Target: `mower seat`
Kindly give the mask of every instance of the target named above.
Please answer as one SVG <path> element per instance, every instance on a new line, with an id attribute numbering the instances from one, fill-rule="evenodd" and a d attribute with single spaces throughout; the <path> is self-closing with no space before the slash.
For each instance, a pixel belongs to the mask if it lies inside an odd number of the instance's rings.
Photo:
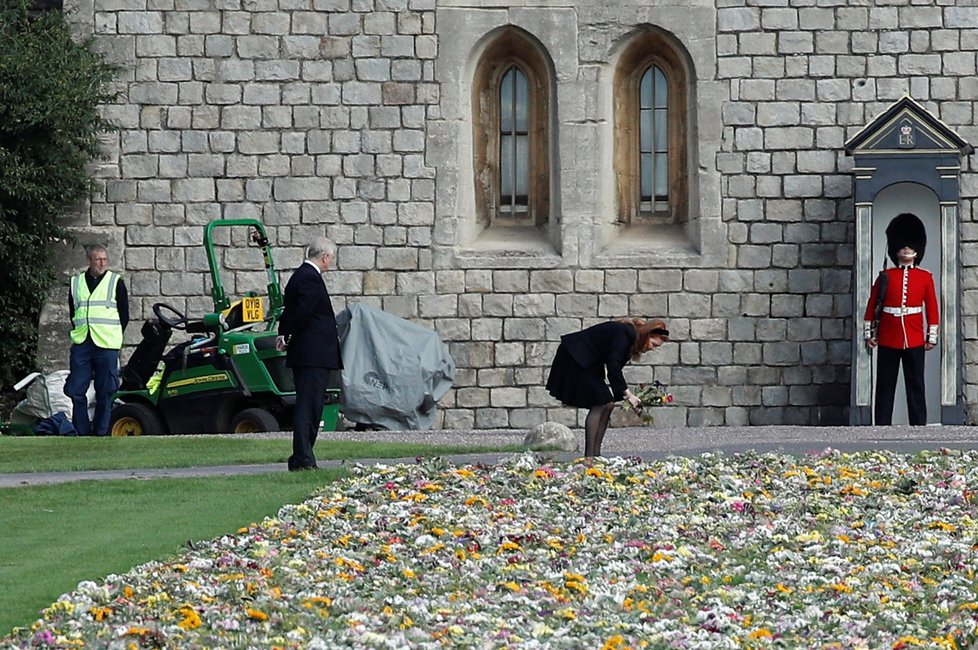
<path id="1" fill-rule="evenodd" d="M 141 329 L 142 339 L 131 356 L 121 373 L 121 390 L 140 390 L 145 388 L 149 379 L 156 370 L 172 333 L 172 329 L 155 319 L 145 321 Z"/>
<path id="2" fill-rule="evenodd" d="M 268 350 L 275 349 L 277 336 L 275 335 L 269 335 L 254 338 L 253 343 L 256 350 Z"/>

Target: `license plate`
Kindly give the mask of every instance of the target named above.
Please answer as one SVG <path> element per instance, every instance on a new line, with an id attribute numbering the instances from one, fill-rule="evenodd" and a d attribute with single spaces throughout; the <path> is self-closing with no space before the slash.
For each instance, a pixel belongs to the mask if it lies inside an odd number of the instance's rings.
<path id="1" fill-rule="evenodd" d="M 242 313 L 244 322 L 256 322 L 264 320 L 264 315 L 262 299 L 259 297 L 247 297 L 242 299 Z"/>

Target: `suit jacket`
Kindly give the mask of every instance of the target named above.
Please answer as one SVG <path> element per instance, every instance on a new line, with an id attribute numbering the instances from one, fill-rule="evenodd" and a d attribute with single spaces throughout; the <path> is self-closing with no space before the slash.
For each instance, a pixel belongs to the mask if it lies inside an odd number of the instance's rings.
<path id="1" fill-rule="evenodd" d="M 289 368 L 308 366 L 335 369 L 342 368 L 336 321 L 329 295 L 320 273 L 313 265 L 304 262 L 295 271 L 286 286 L 284 293 L 284 309 L 279 325 L 279 334 L 285 337 L 288 345 L 286 363 Z"/>
<path id="2" fill-rule="evenodd" d="M 884 312 L 880 317 L 878 337 L 878 344 L 883 347 L 901 349 L 921 347 L 925 344 L 924 320 L 925 314 L 928 327 L 936 333 L 940 322 L 934 282 L 931 272 L 915 267 L 905 269 L 891 268 L 884 270 L 888 278 L 888 284 L 883 302 Z M 878 278 L 873 286 L 863 321 L 871 321 L 879 287 Z M 923 311 L 912 314 L 897 315 L 885 312 L 887 308 L 898 309 L 904 307 L 918 309 L 923 307 Z"/>
<path id="3" fill-rule="evenodd" d="M 637 335 L 635 329 L 632 325 L 612 321 L 598 324 L 578 332 L 562 336 L 561 341 L 578 365 L 585 369 L 595 370 L 604 367 L 615 401 L 622 401 L 627 388 L 622 369 L 631 359 L 631 347 L 634 343 Z"/>

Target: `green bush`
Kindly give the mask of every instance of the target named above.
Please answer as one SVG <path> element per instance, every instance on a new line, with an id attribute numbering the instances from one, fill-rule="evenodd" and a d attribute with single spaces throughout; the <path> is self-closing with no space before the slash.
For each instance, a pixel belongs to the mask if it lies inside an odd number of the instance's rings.
<path id="1" fill-rule="evenodd" d="M 99 135 L 112 127 L 100 114 L 99 106 L 116 98 L 108 86 L 118 70 L 93 48 L 93 40 L 77 43 L 60 11 L 43 11 L 31 16 L 27 0 L 0 0 L 0 319 L 5 338 L 0 369 L 0 385 L 5 386 L 34 368 L 38 319 L 47 292 L 55 278 L 50 259 L 51 243 L 60 238 L 71 238 L 62 225 L 65 210 L 88 199 L 93 189 L 87 164 L 100 155 Z"/>

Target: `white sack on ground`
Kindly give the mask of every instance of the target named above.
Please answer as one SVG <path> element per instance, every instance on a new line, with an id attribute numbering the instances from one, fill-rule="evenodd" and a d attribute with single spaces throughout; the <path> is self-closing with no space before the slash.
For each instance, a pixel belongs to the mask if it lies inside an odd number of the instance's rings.
<path id="1" fill-rule="evenodd" d="M 26 395 L 25 399 L 18 403 L 11 414 L 11 420 L 15 422 L 32 423 L 49 417 L 58 412 L 64 412 L 70 420 L 73 411 L 71 399 L 64 394 L 63 390 L 70 370 L 59 370 L 37 376 L 25 389 Z M 88 391 L 89 412 L 90 418 L 94 411 L 95 401 L 94 387 L 90 385 Z"/>
<path id="2" fill-rule="evenodd" d="M 435 331 L 361 303 L 355 303 L 336 315 L 344 367 L 342 374 L 342 413 L 351 422 L 394 430 L 431 429 L 435 420 L 435 405 L 451 388 L 454 377 L 455 366 L 447 348 Z"/>

